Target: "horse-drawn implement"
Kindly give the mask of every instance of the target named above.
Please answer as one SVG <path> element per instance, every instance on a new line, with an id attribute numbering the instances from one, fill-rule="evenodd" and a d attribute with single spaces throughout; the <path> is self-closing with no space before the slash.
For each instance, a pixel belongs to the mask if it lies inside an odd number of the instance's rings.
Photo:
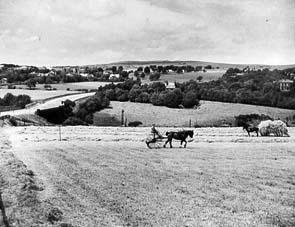
<path id="1" fill-rule="evenodd" d="M 181 131 L 168 131 L 165 133 L 166 137 L 163 136 L 153 137 L 153 135 L 150 135 L 145 141 L 149 149 L 150 148 L 157 148 L 166 147 L 167 143 L 169 143 L 170 147 L 171 149 L 172 147 L 172 141 L 173 139 L 178 140 L 180 140 L 180 145 L 184 144 L 184 148 L 186 147 L 187 143 L 186 139 L 189 138 L 187 137 L 193 138 L 194 132 L 193 130 L 183 130 Z M 192 140 L 188 141 L 191 142 Z"/>

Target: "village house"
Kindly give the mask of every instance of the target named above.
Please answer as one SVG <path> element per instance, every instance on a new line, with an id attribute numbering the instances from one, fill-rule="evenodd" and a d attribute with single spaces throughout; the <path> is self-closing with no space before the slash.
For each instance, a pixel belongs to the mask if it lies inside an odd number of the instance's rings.
<path id="1" fill-rule="evenodd" d="M 120 78 L 120 74 L 112 74 L 114 73 L 110 74 L 109 80 L 110 79 L 119 79 Z"/>
<path id="2" fill-rule="evenodd" d="M 88 79 L 90 79 L 94 77 L 94 75 L 93 74 L 85 73 L 80 73 L 80 76 L 84 77 Z"/>
<path id="3" fill-rule="evenodd" d="M 283 79 L 278 81 L 279 85 L 280 91 L 290 91 L 291 87 L 291 86 L 294 82 L 293 80 Z"/>
<path id="4" fill-rule="evenodd" d="M 171 90 L 175 89 L 175 81 L 174 83 L 170 82 L 166 83 L 165 82 L 166 89 Z"/>
<path id="5" fill-rule="evenodd" d="M 1 78 L 0 83 L 3 84 L 7 84 L 7 78 Z"/>

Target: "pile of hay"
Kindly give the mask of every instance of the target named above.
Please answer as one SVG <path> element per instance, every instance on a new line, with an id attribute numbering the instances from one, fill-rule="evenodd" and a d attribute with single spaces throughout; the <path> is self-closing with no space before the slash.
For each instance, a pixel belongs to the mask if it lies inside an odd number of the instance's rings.
<path id="1" fill-rule="evenodd" d="M 275 121 L 269 120 L 265 120 L 267 121 L 262 121 L 258 126 L 261 136 L 268 136 L 272 134 L 275 136 L 290 136 L 288 133 L 287 124 L 280 120 L 273 120 Z"/>

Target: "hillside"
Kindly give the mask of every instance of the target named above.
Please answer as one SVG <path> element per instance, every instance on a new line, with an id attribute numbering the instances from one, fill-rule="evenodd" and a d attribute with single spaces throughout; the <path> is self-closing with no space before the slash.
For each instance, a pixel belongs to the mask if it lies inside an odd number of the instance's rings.
<path id="1" fill-rule="evenodd" d="M 237 68 L 246 68 L 248 65 L 250 68 L 254 68 L 259 69 L 259 68 L 280 69 L 284 69 L 288 68 L 295 67 L 295 64 L 287 65 L 274 65 L 254 64 L 240 64 L 220 63 L 216 62 L 198 61 L 175 61 L 161 60 L 158 60 L 154 61 L 127 61 L 117 62 L 106 64 L 102 64 L 100 65 L 106 66 L 110 66 L 114 65 L 118 66 L 121 65 L 126 67 L 127 68 L 132 67 L 136 67 L 146 65 L 185 65 L 200 66 L 204 66 L 211 65 L 215 68 L 219 67 L 220 69 Z M 101 64 L 96 64 L 98 65 L 88 65 L 91 66 L 96 66 Z"/>
<path id="2" fill-rule="evenodd" d="M 197 109 L 175 109 L 159 106 L 154 106 L 151 104 L 147 104 L 127 102 L 121 102 L 111 101 L 111 108 L 103 110 L 95 115 L 94 119 L 101 114 L 108 114 L 120 120 L 122 109 L 128 122 L 135 121 L 141 121 L 144 126 L 149 126 L 154 123 L 159 126 L 169 126 L 188 127 L 190 120 L 192 126 L 196 125 L 201 126 L 219 126 L 225 123 L 230 123 L 234 126 L 235 118 L 233 117 L 243 114 L 264 114 L 276 119 L 280 118 L 285 121 L 286 117 L 293 120 L 294 110 L 290 110 L 277 108 L 233 103 L 228 103 L 205 101 L 201 101 L 201 106 Z"/>

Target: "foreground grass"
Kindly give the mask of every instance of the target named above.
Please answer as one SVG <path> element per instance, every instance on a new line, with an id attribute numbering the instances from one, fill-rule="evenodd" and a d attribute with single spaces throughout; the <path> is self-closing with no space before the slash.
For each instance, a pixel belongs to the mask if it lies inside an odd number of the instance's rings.
<path id="1" fill-rule="evenodd" d="M 78 127 L 62 127 L 62 141 L 58 141 L 57 128 L 51 127 L 28 127 L 10 131 L 14 135 L 12 139 L 12 151 L 36 173 L 36 177 L 43 180 L 45 190 L 40 193 L 41 201 L 51 203 L 63 211 L 64 216 L 63 221 L 78 226 L 202 226 L 261 226 L 294 226 L 295 180 L 295 147 L 294 138 L 264 138 L 248 137 L 239 129 L 201 129 L 194 142 L 188 144 L 188 148 L 158 149 L 150 150 L 146 148 L 143 139 L 149 129 Z M 175 148 L 179 145 L 174 142 Z M 295 132 L 291 130 L 290 135 Z"/>

